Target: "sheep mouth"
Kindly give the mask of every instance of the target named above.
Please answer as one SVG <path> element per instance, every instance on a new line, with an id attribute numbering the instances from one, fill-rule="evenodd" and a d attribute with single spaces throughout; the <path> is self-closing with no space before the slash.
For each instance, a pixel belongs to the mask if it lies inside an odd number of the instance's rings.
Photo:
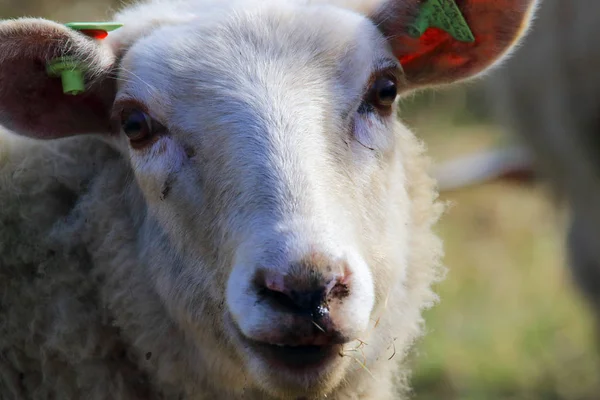
<path id="1" fill-rule="evenodd" d="M 302 376 L 306 378 L 318 376 L 333 367 L 342 357 L 343 345 L 349 341 L 343 335 L 333 334 L 326 337 L 315 335 L 287 337 L 283 335 L 277 335 L 277 339 L 273 336 L 269 341 L 245 336 L 229 315 L 226 319 L 233 336 L 240 346 L 274 370 L 284 373 L 288 378 L 292 376 Z"/>
<path id="2" fill-rule="evenodd" d="M 319 369 L 324 367 L 329 364 L 337 358 L 341 357 L 342 345 L 338 344 L 326 345 L 316 346 L 318 345 L 301 345 L 297 346 L 283 345 L 278 345 L 247 340 L 250 348 L 268 363 L 277 368 L 284 368 L 288 370 L 301 371 Z"/>

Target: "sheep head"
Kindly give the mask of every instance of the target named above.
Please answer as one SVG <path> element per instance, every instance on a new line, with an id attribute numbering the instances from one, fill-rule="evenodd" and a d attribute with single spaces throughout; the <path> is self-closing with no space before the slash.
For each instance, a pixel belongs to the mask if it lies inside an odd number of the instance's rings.
<path id="1" fill-rule="evenodd" d="M 430 298 L 434 259 L 415 255 L 417 229 L 426 229 L 413 210 L 419 208 L 409 148 L 413 136 L 396 120 L 397 98 L 419 88 L 460 81 L 478 75 L 503 59 L 526 30 L 535 0 L 463 0 L 457 2 L 476 40 L 466 44 L 433 27 L 418 39 L 407 34 L 419 10 L 420 1 L 274 1 L 265 2 L 158 2 L 136 5 L 115 17 L 125 25 L 101 43 L 48 20 L 26 19 L 0 22 L 0 121 L 16 133 L 38 139 L 52 139 L 84 134 L 100 135 L 122 152 L 144 198 L 144 216 L 153 228 L 139 235 L 149 257 L 140 257 L 140 270 L 145 271 L 173 319 L 189 336 L 208 331 L 221 340 L 224 359 L 236 360 L 249 385 L 277 397 L 316 396 L 331 393 L 362 371 L 350 357 L 339 357 L 347 349 L 369 339 L 362 353 L 372 371 L 383 370 L 391 338 L 402 337 L 395 346 L 406 347 L 417 328 L 419 311 Z M 87 90 L 77 97 L 63 94 L 60 80 L 47 76 L 44 65 L 53 58 L 65 55 L 79 57 L 87 72 Z M 169 249 L 162 252 L 153 240 L 164 235 Z"/>

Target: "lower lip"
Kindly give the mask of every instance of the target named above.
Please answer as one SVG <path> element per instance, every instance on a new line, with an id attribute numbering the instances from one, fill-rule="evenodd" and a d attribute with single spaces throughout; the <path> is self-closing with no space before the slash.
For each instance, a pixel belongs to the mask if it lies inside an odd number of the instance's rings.
<path id="1" fill-rule="evenodd" d="M 256 342 L 251 341 L 249 346 L 272 366 L 297 371 L 302 371 L 319 369 L 329 364 L 337 358 L 340 357 L 341 345 L 321 346 L 279 346 Z"/>
<path id="2" fill-rule="evenodd" d="M 306 373 L 310 374 L 317 373 L 326 368 L 342 357 L 343 344 L 334 344 L 326 346 L 279 346 L 253 340 L 248 338 L 239 331 L 230 314 L 228 314 L 224 321 L 239 342 L 245 347 L 274 368 L 279 368 L 294 373 Z"/>

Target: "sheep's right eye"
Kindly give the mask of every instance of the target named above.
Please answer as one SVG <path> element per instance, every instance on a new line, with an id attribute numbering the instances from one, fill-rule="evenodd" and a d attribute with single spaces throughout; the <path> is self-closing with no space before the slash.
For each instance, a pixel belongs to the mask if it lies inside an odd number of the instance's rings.
<path id="1" fill-rule="evenodd" d="M 136 109 L 123 111 L 121 118 L 121 127 L 124 134 L 133 142 L 134 142 L 146 139 L 152 134 L 152 119 L 145 113 Z"/>
<path id="2" fill-rule="evenodd" d="M 152 143 L 156 139 L 158 135 L 165 132 L 166 128 L 158 122 L 150 117 L 147 113 L 137 108 L 127 108 L 122 111 L 120 118 L 121 130 L 128 138 L 132 147 L 136 148 L 140 148 Z"/>

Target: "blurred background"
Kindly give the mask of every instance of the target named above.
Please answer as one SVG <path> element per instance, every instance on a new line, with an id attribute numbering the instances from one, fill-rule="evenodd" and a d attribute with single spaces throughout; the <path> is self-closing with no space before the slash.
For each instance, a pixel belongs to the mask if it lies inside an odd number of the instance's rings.
<path id="1" fill-rule="evenodd" d="M 410 359 L 414 367 L 412 382 L 416 400 L 600 400 L 600 365 L 595 339 L 594 321 L 586 303 L 573 284 L 565 260 L 566 213 L 545 185 L 538 181 L 494 180 L 441 193 L 441 198 L 453 204 L 437 228 L 445 242 L 448 278 L 436 287 L 442 302 L 426 313 L 427 333 L 417 346 Z M 492 122 L 490 111 L 482 99 L 479 82 L 456 88 L 419 94 L 403 101 L 401 117 L 427 143 L 432 157 L 438 164 L 486 150 L 519 143 L 506 129 Z M 37 16 L 64 22 L 75 21 L 106 20 L 123 3 L 113 0 L 0 0 L 0 17 Z"/>

